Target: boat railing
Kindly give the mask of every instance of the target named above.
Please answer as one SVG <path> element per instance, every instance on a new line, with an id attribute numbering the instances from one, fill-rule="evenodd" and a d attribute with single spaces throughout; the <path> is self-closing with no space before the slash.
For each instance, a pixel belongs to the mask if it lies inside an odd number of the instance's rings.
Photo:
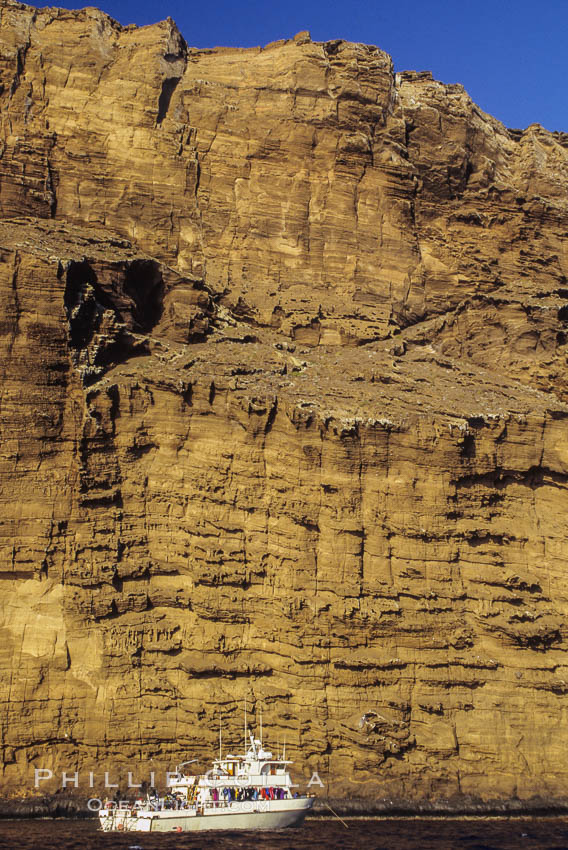
<path id="1" fill-rule="evenodd" d="M 256 797 L 252 797 L 248 799 L 228 799 L 223 795 L 217 800 L 209 799 L 204 801 L 179 799 L 175 797 L 167 798 L 153 798 L 145 800 L 127 801 L 106 804 L 106 808 L 115 815 L 123 816 L 136 814 L 141 810 L 158 812 L 172 810 L 226 810 L 230 809 L 234 811 L 241 807 L 248 810 L 258 805 L 264 806 L 268 803 L 280 800 L 289 800 L 309 796 L 305 794 L 286 794 L 282 797 L 261 796 L 259 792 Z"/>

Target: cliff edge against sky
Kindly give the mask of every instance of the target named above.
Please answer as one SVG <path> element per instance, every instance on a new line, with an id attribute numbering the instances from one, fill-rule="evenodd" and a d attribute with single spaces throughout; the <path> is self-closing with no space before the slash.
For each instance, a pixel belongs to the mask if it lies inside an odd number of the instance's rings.
<path id="1" fill-rule="evenodd" d="M 255 720 L 262 704 L 269 746 L 283 742 L 305 778 L 316 770 L 332 795 L 401 800 L 411 806 L 427 801 L 566 799 L 568 735 L 567 515 L 568 507 L 568 136 L 532 127 L 514 132 L 481 111 L 459 85 L 446 86 L 423 73 L 394 74 L 390 57 L 376 47 L 342 42 L 313 43 L 307 33 L 257 49 L 191 49 L 170 20 L 146 28 L 122 27 L 98 10 L 40 9 L 0 0 L 0 719 L 2 763 L 0 794 L 33 793 L 33 767 L 119 773 L 171 767 L 183 756 L 213 757 L 221 713 L 228 748 L 239 748 L 244 696 Z"/>

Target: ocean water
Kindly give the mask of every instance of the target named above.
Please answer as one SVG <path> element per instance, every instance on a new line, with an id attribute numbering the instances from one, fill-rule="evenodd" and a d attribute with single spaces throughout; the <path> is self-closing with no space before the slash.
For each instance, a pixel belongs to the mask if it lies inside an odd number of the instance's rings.
<path id="1" fill-rule="evenodd" d="M 277 831 L 248 833 L 232 831 L 195 834 L 190 833 L 157 835 L 101 833 L 96 820 L 38 820 L 0 821 L 0 848 L 8 850 L 109 850 L 114 847 L 123 850 L 226 850 L 327 850 L 459 850 L 568 850 L 568 818 L 528 818 L 481 818 L 459 819 L 408 818 L 394 819 L 386 818 L 346 819 L 347 828 L 338 821 L 330 819 L 309 819 L 302 828 Z"/>

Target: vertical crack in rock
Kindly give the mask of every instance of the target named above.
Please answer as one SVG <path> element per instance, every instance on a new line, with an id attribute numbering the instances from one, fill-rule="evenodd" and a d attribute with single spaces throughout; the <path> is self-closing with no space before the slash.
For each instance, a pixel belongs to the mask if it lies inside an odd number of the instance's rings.
<path id="1" fill-rule="evenodd" d="M 166 75 L 162 83 L 158 103 L 158 109 L 156 122 L 157 126 L 161 125 L 169 110 L 172 97 L 185 71 L 187 60 L 187 45 L 172 19 L 168 18 L 166 23 L 169 28 L 167 50 L 162 58 L 161 63 Z"/>
<path id="2" fill-rule="evenodd" d="M 168 111 L 173 93 L 180 81 L 180 77 L 169 77 L 163 81 L 158 104 L 157 125 L 160 125 L 164 119 Z"/>

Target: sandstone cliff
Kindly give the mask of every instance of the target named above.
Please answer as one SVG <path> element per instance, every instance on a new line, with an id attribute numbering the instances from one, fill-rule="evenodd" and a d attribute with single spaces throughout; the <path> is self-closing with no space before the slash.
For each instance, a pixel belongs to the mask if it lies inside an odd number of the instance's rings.
<path id="1" fill-rule="evenodd" d="M 476 107 L 461 86 L 446 86 L 423 73 L 394 74 L 390 58 L 376 47 L 343 42 L 313 43 L 307 33 L 257 49 L 192 50 L 170 20 L 145 28 L 123 27 L 92 7 L 75 13 L 0 0 L 0 583 L 0 747 L 3 757 L 0 793 L 33 792 L 33 767 L 61 769 L 146 775 L 188 755 L 212 757 L 221 713 L 228 747 L 239 746 L 244 696 L 255 719 L 262 703 L 269 743 L 285 742 L 301 776 L 317 771 L 330 794 L 406 801 L 564 799 L 566 784 L 568 657 L 565 518 L 568 507 L 568 251 L 568 136 L 538 127 L 511 131 Z"/>

